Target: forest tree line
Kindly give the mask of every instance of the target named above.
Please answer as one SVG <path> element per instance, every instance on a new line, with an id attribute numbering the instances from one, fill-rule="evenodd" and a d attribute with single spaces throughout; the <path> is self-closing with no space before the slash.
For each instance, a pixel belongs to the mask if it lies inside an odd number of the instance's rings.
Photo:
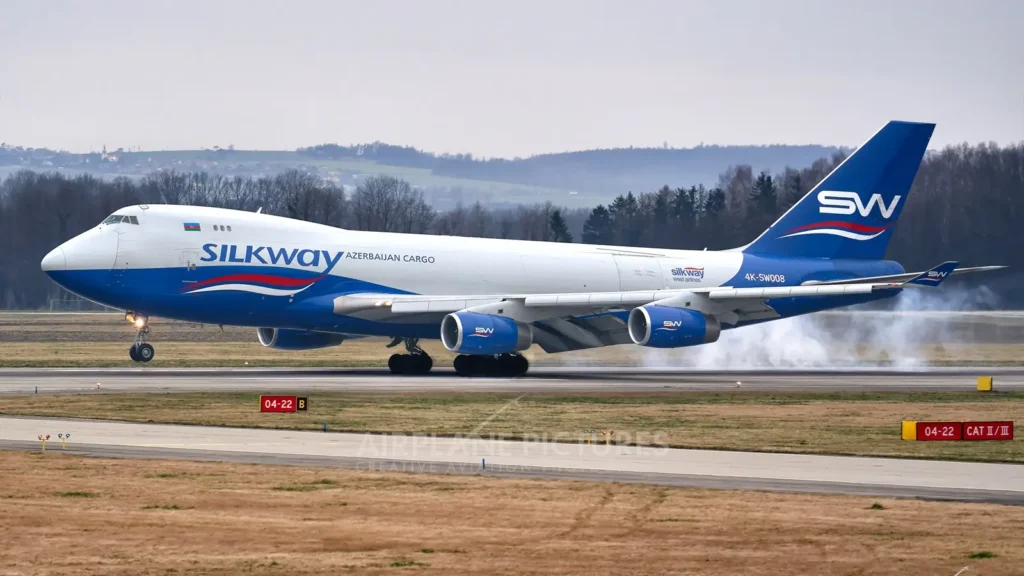
<path id="1" fill-rule="evenodd" d="M 222 207 L 275 214 L 349 229 L 395 232 L 709 250 L 733 248 L 750 242 L 844 159 L 841 152 L 800 169 L 787 168 L 775 174 L 735 165 L 721 174 L 716 186 L 665 186 L 658 190 L 622 194 L 609 203 L 589 209 L 566 210 L 549 202 L 493 210 L 479 203 L 439 212 L 430 206 L 419 191 L 400 179 L 386 176 L 368 177 L 349 192 L 326 180 L 295 170 L 263 178 L 229 177 L 200 172 L 161 171 L 139 179 L 120 178 L 108 180 L 92 177 L 20 171 L 0 182 L 0 307 L 7 309 L 48 309 L 52 302 L 70 297 L 40 272 L 39 261 L 52 248 L 91 227 L 122 206 L 138 204 L 178 204 Z M 901 262 L 907 270 L 922 269 L 952 258 L 965 265 L 1005 264 L 1013 270 L 988 282 L 999 295 L 1002 307 L 1024 307 L 1024 294 L 1013 288 L 1015 272 L 1024 267 L 1024 237 L 1019 230 L 1024 216 L 1024 144 L 1003 147 L 987 144 L 949 147 L 925 156 L 886 257 Z"/>

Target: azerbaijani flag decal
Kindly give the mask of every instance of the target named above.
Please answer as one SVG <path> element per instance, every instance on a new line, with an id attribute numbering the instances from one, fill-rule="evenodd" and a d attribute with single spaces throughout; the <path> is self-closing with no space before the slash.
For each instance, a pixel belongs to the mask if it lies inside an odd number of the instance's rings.
<path id="1" fill-rule="evenodd" d="M 187 222 L 183 224 L 185 231 L 201 231 L 200 223 Z"/>

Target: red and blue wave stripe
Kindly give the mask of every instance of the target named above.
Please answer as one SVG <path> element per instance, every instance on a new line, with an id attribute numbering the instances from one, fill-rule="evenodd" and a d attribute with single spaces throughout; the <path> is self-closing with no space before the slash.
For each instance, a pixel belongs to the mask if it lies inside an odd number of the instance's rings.
<path id="1" fill-rule="evenodd" d="M 873 240 L 892 226 L 873 226 L 855 223 L 838 221 L 826 221 L 805 225 L 791 229 L 778 238 L 785 238 L 808 235 L 821 234 L 841 237 L 859 241 Z"/>

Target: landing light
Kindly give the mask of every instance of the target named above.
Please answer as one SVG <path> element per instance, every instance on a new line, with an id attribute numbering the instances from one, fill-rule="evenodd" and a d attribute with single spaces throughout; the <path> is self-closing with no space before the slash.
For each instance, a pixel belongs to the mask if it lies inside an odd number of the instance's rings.
<path id="1" fill-rule="evenodd" d="M 139 317 L 134 320 L 134 324 L 136 328 L 141 328 L 145 326 L 146 322 L 145 318 Z"/>

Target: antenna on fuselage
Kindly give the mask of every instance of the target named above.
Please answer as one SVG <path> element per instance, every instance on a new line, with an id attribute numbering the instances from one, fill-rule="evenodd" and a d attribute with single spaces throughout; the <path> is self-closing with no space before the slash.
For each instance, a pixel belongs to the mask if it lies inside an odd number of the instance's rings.
<path id="1" fill-rule="evenodd" d="M 256 212 L 258 214 L 260 214 L 262 210 L 262 206 L 258 208 Z"/>

